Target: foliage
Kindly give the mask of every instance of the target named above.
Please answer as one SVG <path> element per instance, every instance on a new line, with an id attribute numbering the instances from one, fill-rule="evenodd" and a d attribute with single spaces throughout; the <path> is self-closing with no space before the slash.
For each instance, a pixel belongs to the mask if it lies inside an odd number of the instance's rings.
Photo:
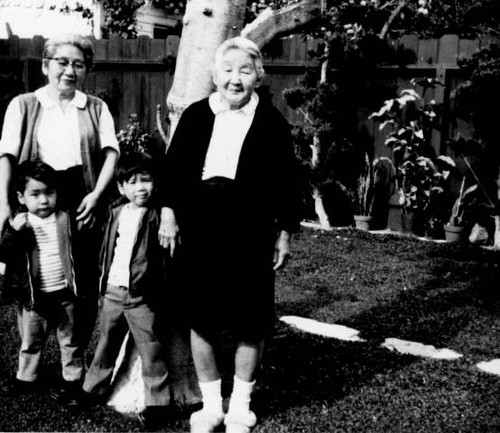
<path id="1" fill-rule="evenodd" d="M 75 12 L 81 14 L 83 19 L 91 20 L 94 16 L 93 12 L 90 8 L 86 7 L 81 3 L 77 1 L 70 1 L 66 0 L 59 3 L 59 12 L 63 14 L 69 14 Z M 55 4 L 48 6 L 51 10 L 56 8 Z"/>
<path id="2" fill-rule="evenodd" d="M 451 33 L 466 37 L 473 38 L 483 33 L 500 33 L 500 3 L 496 0 L 398 0 L 326 0 L 326 11 L 322 25 L 309 31 L 318 37 L 327 39 L 340 37 L 353 48 L 358 49 L 368 41 L 376 39 L 383 33 L 382 38 L 400 36 L 404 34 L 416 34 L 428 37 L 439 37 L 444 34 Z M 136 37 L 135 22 L 135 14 L 138 8 L 144 4 L 145 0 L 104 0 L 105 18 L 104 35 L 117 34 L 126 38 Z M 278 9 L 297 2 L 299 0 L 248 0 L 245 22 L 249 23 L 267 8 Z M 184 14 L 187 0 L 151 0 L 154 6 L 165 10 L 167 14 Z M 81 12 L 84 17 L 89 16 L 89 9 L 79 6 L 78 1 L 73 9 Z M 374 53 L 366 50 L 367 55 Z M 63 9 L 68 9 L 67 2 Z"/>
<path id="3" fill-rule="evenodd" d="M 450 157 L 442 156 L 435 158 L 431 143 L 432 130 L 436 122 L 435 102 L 431 100 L 427 104 L 416 90 L 417 81 L 411 80 L 414 88 L 401 91 L 400 97 L 386 100 L 378 112 L 373 113 L 370 117 L 380 123 L 381 131 L 389 125 L 390 129 L 385 140 L 385 145 L 392 149 L 397 173 L 397 182 L 401 205 L 404 213 L 415 213 L 428 220 L 432 216 L 427 213 L 434 202 L 439 199 L 445 191 L 445 184 L 451 169 L 455 168 L 455 163 Z M 428 89 L 442 84 L 433 78 L 419 82 L 424 87 L 423 94 Z"/>
<path id="4" fill-rule="evenodd" d="M 500 134 L 497 125 L 499 113 L 497 108 L 500 97 L 500 47 L 494 43 L 489 46 L 473 54 L 471 58 L 467 59 L 459 59 L 459 65 L 463 73 L 467 79 L 457 87 L 453 95 L 455 106 L 455 114 L 467 120 L 471 120 L 475 129 L 476 136 L 487 141 L 498 141 Z"/>
<path id="5" fill-rule="evenodd" d="M 182 14 L 185 12 L 186 2 L 181 0 L 153 0 L 152 3 L 155 7 L 162 9 L 168 14 Z"/>
<path id="6" fill-rule="evenodd" d="M 481 191 L 478 205 L 484 207 L 491 208 L 497 199 L 497 193 L 498 161 L 500 157 L 500 149 L 498 145 L 500 138 L 500 130 L 497 125 L 500 114 L 498 101 L 500 100 L 500 47 L 494 43 L 474 53 L 469 59 L 459 59 L 460 68 L 465 80 L 460 83 L 451 96 L 454 105 L 452 115 L 457 118 L 461 118 L 471 123 L 471 133 L 467 136 L 457 135 L 448 143 L 457 155 L 463 156 Z"/>
<path id="7" fill-rule="evenodd" d="M 138 153 L 145 153 L 152 156 L 156 155 L 158 152 L 158 145 L 157 141 L 153 136 L 153 135 L 144 131 L 139 122 L 137 114 L 134 113 L 129 116 L 129 121 L 125 128 L 118 132 L 117 137 L 121 153 L 123 155 Z"/>
<path id="8" fill-rule="evenodd" d="M 116 35 L 128 39 L 137 37 L 136 20 L 135 16 L 138 9 L 144 4 L 144 0 L 103 0 L 103 6 L 105 15 L 104 19 L 104 23 L 102 31 L 104 37 L 109 37 L 112 35 Z"/>

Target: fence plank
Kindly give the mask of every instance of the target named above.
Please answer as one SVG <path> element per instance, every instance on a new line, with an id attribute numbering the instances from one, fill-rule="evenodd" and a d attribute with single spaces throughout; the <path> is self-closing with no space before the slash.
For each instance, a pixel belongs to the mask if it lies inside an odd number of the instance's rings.
<path id="1" fill-rule="evenodd" d="M 450 65 L 457 65 L 458 50 L 459 44 L 459 39 L 457 35 L 445 35 L 440 38 L 439 42 L 439 46 L 438 57 L 437 61 L 439 64 Z"/>
<path id="2" fill-rule="evenodd" d="M 417 63 L 417 56 L 419 41 L 417 35 L 405 35 L 400 38 L 399 42 L 398 49 L 399 54 L 404 56 L 405 64 L 413 64 Z"/>
<path id="3" fill-rule="evenodd" d="M 477 52 L 479 48 L 479 40 L 464 39 L 460 39 L 459 41 L 458 56 L 461 58 L 470 58 L 473 54 Z"/>
<path id="4" fill-rule="evenodd" d="M 419 41 L 418 47 L 417 58 L 417 63 L 421 65 L 433 65 L 437 62 L 438 50 L 438 40 L 434 39 L 423 39 Z"/>

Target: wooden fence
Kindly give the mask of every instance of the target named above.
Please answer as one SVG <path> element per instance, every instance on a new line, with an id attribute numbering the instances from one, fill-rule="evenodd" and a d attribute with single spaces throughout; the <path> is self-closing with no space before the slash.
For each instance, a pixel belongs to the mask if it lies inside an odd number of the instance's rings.
<path id="1" fill-rule="evenodd" d="M 172 82 L 173 75 L 172 61 L 176 55 L 179 39 L 175 36 L 170 36 L 166 39 L 152 39 L 144 36 L 134 40 L 117 39 L 95 40 L 95 66 L 87 80 L 85 91 L 101 96 L 108 102 L 118 130 L 125 126 L 130 114 L 136 113 L 146 130 L 155 130 L 155 111 L 158 104 L 165 108 L 165 101 Z M 457 128 L 467 129 L 467 125 L 457 125 L 448 115 L 450 94 L 461 79 L 457 62 L 458 57 L 468 57 L 477 50 L 499 39 L 486 38 L 475 40 L 460 39 L 454 35 L 448 35 L 438 39 L 421 39 L 411 36 L 407 36 L 391 43 L 395 51 L 408 53 L 405 57 L 410 60 L 403 66 L 388 66 L 379 68 L 373 79 L 387 87 L 408 88 L 411 78 L 436 77 L 445 83 L 445 87 L 436 89 L 426 96 L 444 104 L 442 132 L 455 132 Z M 22 90 L 34 90 L 45 82 L 41 70 L 41 62 L 44 38 L 22 39 L 13 37 L 6 40 L 0 40 L 0 122 L 7 102 L 16 90 L 11 83 L 13 78 L 22 79 Z M 314 65 L 307 52 L 317 47 L 317 42 L 297 36 L 281 39 L 280 55 L 265 57 L 266 77 L 262 86 L 268 86 L 274 102 L 292 123 L 302 122 L 301 116 L 287 107 L 282 95 L 284 89 L 295 86 L 307 67 Z M 373 138 L 377 154 L 387 154 L 388 150 L 383 147 L 383 137 L 376 126 L 368 118 L 369 112 L 360 106 L 359 120 L 360 127 L 364 127 Z M 434 145 L 438 152 L 444 151 L 441 132 L 435 132 Z"/>

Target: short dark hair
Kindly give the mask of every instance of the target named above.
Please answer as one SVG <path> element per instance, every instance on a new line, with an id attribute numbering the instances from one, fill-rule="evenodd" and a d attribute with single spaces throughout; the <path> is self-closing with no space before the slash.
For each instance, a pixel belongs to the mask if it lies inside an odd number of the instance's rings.
<path id="1" fill-rule="evenodd" d="M 15 187 L 16 191 L 23 193 L 24 192 L 29 179 L 33 179 L 42 182 L 52 189 L 57 189 L 57 173 L 51 166 L 39 160 L 34 160 L 32 161 L 25 161 L 18 165 L 15 171 L 16 177 Z"/>
<path id="2" fill-rule="evenodd" d="M 129 180 L 134 175 L 142 173 L 146 173 L 150 175 L 154 178 L 156 177 L 156 168 L 152 157 L 148 154 L 137 152 L 132 152 L 121 155 L 119 159 L 116 170 L 116 181 L 121 184 Z"/>

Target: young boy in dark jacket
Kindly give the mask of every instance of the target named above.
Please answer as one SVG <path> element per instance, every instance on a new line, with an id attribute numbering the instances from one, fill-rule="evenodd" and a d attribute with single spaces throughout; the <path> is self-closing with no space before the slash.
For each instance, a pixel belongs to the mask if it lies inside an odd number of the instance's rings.
<path id="1" fill-rule="evenodd" d="M 161 410 L 171 402 L 167 380 L 168 374 L 165 355 L 157 330 L 157 319 L 153 307 L 164 289 L 166 252 L 158 242 L 159 213 L 153 205 L 154 183 L 153 161 L 143 154 L 122 156 L 117 169 L 118 188 L 126 202 L 111 209 L 110 215 L 106 224 L 100 259 L 101 271 L 100 291 L 103 296 L 103 303 L 99 321 L 100 325 L 100 337 L 92 363 L 86 375 L 83 387 L 84 392 L 102 399 L 108 396 L 113 372 L 121 345 L 128 330 L 137 347 L 142 363 L 142 374 L 145 387 L 146 410 L 138 416 L 142 424 L 153 424 Z"/>
<path id="2" fill-rule="evenodd" d="M 6 296 L 15 300 L 19 306 L 18 321 L 20 327 L 21 345 L 16 376 L 4 390 L 13 393 L 18 393 L 32 390 L 36 385 L 44 346 L 52 328 L 56 328 L 61 354 L 63 389 L 68 395 L 78 391 L 83 374 L 83 352 L 75 333 L 75 303 L 77 299 L 77 292 L 70 241 L 71 237 L 70 219 L 67 213 L 57 209 L 56 172 L 48 165 L 39 161 L 27 161 L 18 166 L 16 178 L 16 188 L 18 201 L 24 208 L 13 219 L 2 235 L 0 254 L 0 261 L 5 263 L 5 280 Z"/>

